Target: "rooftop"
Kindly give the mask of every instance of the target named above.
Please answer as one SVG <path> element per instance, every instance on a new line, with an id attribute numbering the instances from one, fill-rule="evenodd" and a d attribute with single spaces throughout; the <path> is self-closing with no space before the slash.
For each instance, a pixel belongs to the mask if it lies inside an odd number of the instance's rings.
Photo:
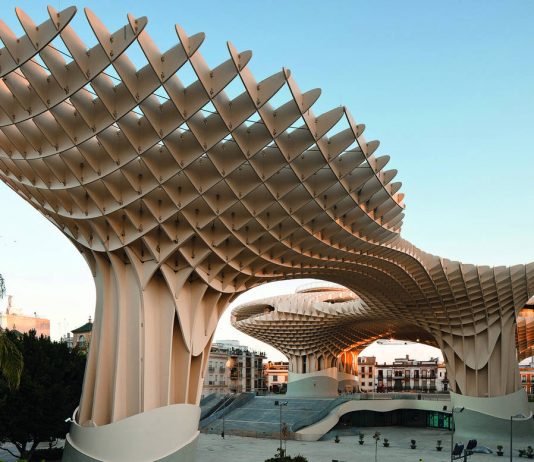
<path id="1" fill-rule="evenodd" d="M 73 333 L 85 333 L 92 332 L 93 323 L 91 320 L 91 318 L 89 318 L 89 321 L 83 325 L 71 331 Z"/>

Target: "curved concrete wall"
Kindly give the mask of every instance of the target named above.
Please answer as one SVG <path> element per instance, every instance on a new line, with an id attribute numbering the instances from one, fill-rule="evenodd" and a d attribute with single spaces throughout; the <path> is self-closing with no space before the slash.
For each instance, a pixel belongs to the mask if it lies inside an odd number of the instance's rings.
<path id="1" fill-rule="evenodd" d="M 145 462 L 149 460 L 157 462 L 194 462 L 195 458 L 196 444 L 199 433 L 198 424 L 201 409 L 197 406 L 184 404 L 179 404 L 159 408 L 124 419 L 118 422 L 98 427 L 82 427 L 76 423 L 72 424 L 66 442 L 63 462 Z"/>
<path id="2" fill-rule="evenodd" d="M 308 373 L 300 373 L 288 372 L 288 387 L 286 396 L 294 398 L 301 397 L 338 397 L 338 390 L 344 390 L 346 385 L 358 387 L 357 377 L 343 372 L 340 372 L 334 367 L 322 370 Z"/>
<path id="3" fill-rule="evenodd" d="M 530 412 L 527 394 L 523 388 L 513 393 L 507 395 L 495 397 L 476 397 L 461 395 L 450 391 L 451 400 L 452 404 L 455 408 L 459 408 L 463 407 L 472 411 L 507 420 L 513 415 L 522 414 L 526 416 L 530 416 Z"/>
<path id="4" fill-rule="evenodd" d="M 513 426 L 514 441 L 524 441 L 532 444 L 534 437 L 534 422 L 525 390 L 522 389 L 504 396 L 485 398 L 472 397 L 461 395 L 451 392 L 451 402 L 453 407 L 457 409 L 465 408 L 462 412 L 455 411 L 455 420 L 457 439 L 470 439 L 475 438 L 480 441 L 490 442 L 494 445 L 500 444 L 506 447 L 509 443 L 510 427 L 510 417 L 521 414 L 527 418 L 514 418 Z"/>
<path id="5" fill-rule="evenodd" d="M 443 400 L 438 401 L 401 399 L 395 400 L 390 399 L 366 400 L 359 400 L 355 399 L 341 404 L 337 407 L 326 417 L 320 421 L 295 433 L 295 439 L 305 441 L 316 441 L 333 428 L 342 416 L 348 413 L 356 411 L 368 411 L 387 412 L 400 409 L 414 409 L 432 411 L 442 411 L 444 405 L 450 406 L 450 402 Z"/>
<path id="6" fill-rule="evenodd" d="M 451 393 L 451 401 L 441 400 L 437 401 L 423 400 L 352 400 L 342 404 L 332 411 L 327 417 L 313 425 L 298 431 L 295 435 L 296 439 L 306 441 L 316 441 L 333 428 L 342 416 L 350 412 L 359 411 L 366 411 L 387 412 L 399 409 L 413 409 L 431 411 L 443 411 L 443 407 L 447 406 L 448 413 L 453 408 L 465 408 L 462 412 L 456 411 L 454 415 L 455 425 L 455 441 L 465 441 L 475 438 L 480 444 L 494 448 L 498 443 L 509 448 L 510 428 L 510 416 L 520 414 L 527 415 L 527 419 L 514 419 L 513 426 L 514 444 L 532 444 L 534 437 L 534 423 L 531 410 L 524 391 L 520 391 L 502 397 L 482 398 L 475 398 Z"/>

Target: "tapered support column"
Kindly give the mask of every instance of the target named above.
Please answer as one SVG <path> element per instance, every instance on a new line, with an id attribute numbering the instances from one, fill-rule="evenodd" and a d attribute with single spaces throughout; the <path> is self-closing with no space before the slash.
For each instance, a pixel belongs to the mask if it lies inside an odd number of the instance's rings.
<path id="1" fill-rule="evenodd" d="M 517 391 L 521 388 L 518 365 L 515 337 L 516 329 L 514 308 L 510 307 L 487 321 L 469 324 L 461 325 L 453 332 L 442 331 L 436 337 L 437 342 L 443 353 L 446 364 L 451 390 L 458 394 L 476 397 L 488 397 L 503 396 Z"/>
<path id="2" fill-rule="evenodd" d="M 511 305 L 508 309 L 501 308 L 499 316 L 486 316 L 486 322 L 479 322 L 472 327 L 468 325 L 460 325 L 456 333 L 444 332 L 436 337 L 445 359 L 451 391 L 451 406 L 456 409 L 455 416 L 456 436 L 459 440 L 476 439 L 482 444 L 490 445 L 500 443 L 505 445 L 510 431 L 510 417 L 517 416 L 513 425 L 516 440 L 525 442 L 534 435 L 534 424 L 525 391 L 521 387 L 516 346 L 516 318 L 514 309 Z"/>
<path id="3" fill-rule="evenodd" d="M 204 374 L 214 331 L 218 321 L 231 296 L 215 291 L 199 279 L 190 278 L 191 270 L 176 271 L 167 265 L 155 267 L 151 261 L 143 262 L 134 254 L 129 252 L 126 259 L 112 254 L 94 253 L 86 256 L 93 270 L 97 292 L 95 320 L 79 410 L 69 438 L 70 448 L 64 460 L 83 460 L 74 455 L 80 452 L 94 460 L 117 461 L 121 460 L 154 461 L 175 454 L 170 460 L 192 460 L 192 446 L 198 434 L 199 403 Z M 152 442 L 143 450 L 135 450 L 140 436 L 152 434 Z M 118 442 L 110 446 L 108 453 L 102 441 L 112 437 Z M 170 424 L 172 432 L 165 430 Z M 119 444 L 132 445 L 121 448 Z"/>

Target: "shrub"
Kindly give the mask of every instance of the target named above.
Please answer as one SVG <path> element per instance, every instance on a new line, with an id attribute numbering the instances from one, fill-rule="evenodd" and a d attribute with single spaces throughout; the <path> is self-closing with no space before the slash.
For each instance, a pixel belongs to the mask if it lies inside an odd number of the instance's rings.
<path id="1" fill-rule="evenodd" d="M 60 461 L 62 457 L 63 453 L 63 448 L 50 448 L 48 449 L 36 449 L 32 456 L 32 460 L 39 461 L 43 460 L 50 461 Z"/>
<path id="2" fill-rule="evenodd" d="M 299 454 L 299 455 L 293 457 L 291 456 L 276 457 L 278 456 L 265 460 L 265 462 L 308 462 L 307 458 Z"/>

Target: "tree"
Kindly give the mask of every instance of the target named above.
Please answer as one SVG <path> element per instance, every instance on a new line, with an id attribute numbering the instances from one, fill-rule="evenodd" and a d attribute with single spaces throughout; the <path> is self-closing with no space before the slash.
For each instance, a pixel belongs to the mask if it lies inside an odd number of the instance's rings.
<path id="1" fill-rule="evenodd" d="M 68 431 L 69 425 L 66 421 L 78 404 L 82 383 L 85 364 L 85 357 L 76 350 L 69 350 L 66 344 L 55 342 L 44 336 L 37 337 L 35 331 L 17 336 L 9 330 L 5 335 L 14 343 L 23 356 L 25 365 L 22 373 L 19 390 L 10 390 L 5 380 L 0 380 L 0 396 L 4 396 L 0 405 L 0 443 L 10 442 L 16 447 L 19 453 L 13 456 L 31 460 L 32 454 L 40 442 L 51 442 L 64 437 Z"/>
<path id="2" fill-rule="evenodd" d="M 12 390 L 16 390 L 18 388 L 23 368 L 23 359 L 22 355 L 14 343 L 9 338 L 4 331 L 0 331 L 0 371 L 4 378 L 8 387 Z"/>
<path id="3" fill-rule="evenodd" d="M 4 297 L 5 295 L 5 290 L 6 292 L 5 285 L 5 281 L 1 273 L 0 275 L 0 299 Z"/>
<path id="4" fill-rule="evenodd" d="M 23 359 L 21 353 L 0 328 L 0 372 L 6 381 L 9 388 L 13 390 L 19 386 L 20 379 L 23 367 Z M 0 273 L 0 299 L 2 299 L 5 294 L 5 281 Z"/>

